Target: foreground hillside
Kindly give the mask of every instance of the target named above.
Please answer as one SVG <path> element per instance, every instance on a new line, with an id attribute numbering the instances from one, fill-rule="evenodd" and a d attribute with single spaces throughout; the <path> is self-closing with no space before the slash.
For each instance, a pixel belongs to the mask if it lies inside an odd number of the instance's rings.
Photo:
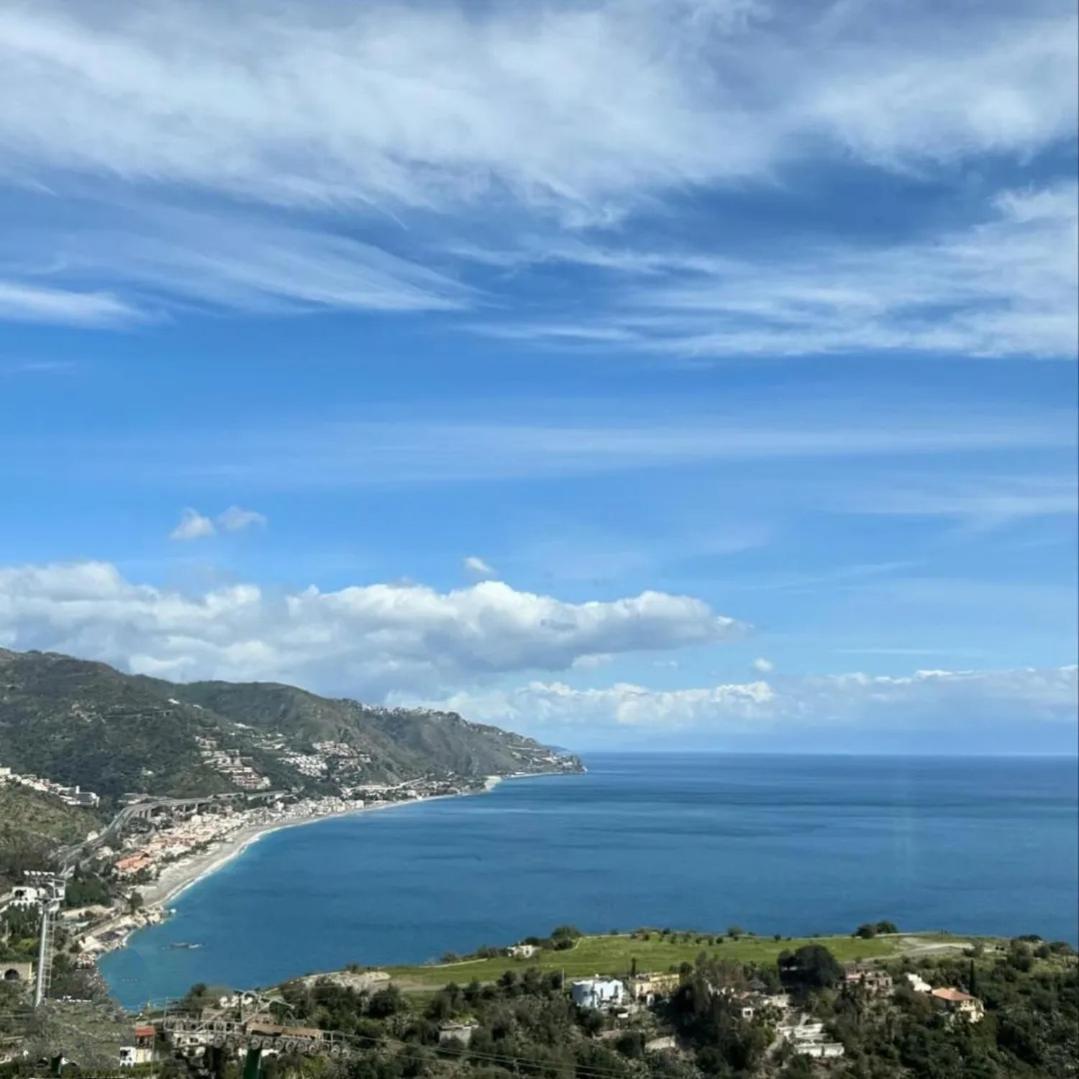
<path id="1" fill-rule="evenodd" d="M 157 1024 L 159 1058 L 193 1076 L 209 1064 L 237 1068 L 250 1048 L 280 1052 L 265 1065 L 267 1073 L 335 1079 L 389 1079 L 533 1076 L 593 1079 L 804 1079 L 827 1076 L 848 1079 L 1058 1079 L 1079 1074 L 1079 984 L 1073 948 L 1031 937 L 1012 940 L 878 933 L 879 922 L 849 937 L 764 939 L 735 930 L 719 934 L 648 929 L 586 937 L 570 926 L 558 927 L 547 937 L 426 968 L 358 969 L 296 979 L 262 996 L 264 1014 L 247 1020 L 219 987 L 194 986 L 182 1006 L 186 1018 L 147 1016 Z M 218 1045 L 211 1038 L 226 1021 L 235 1033 Z"/>
<path id="2" fill-rule="evenodd" d="M 218 682 L 181 684 L 125 674 L 109 666 L 57 654 L 0 650 L 0 765 L 97 792 L 108 806 L 130 791 L 172 796 L 211 794 L 233 790 L 294 789 L 329 792 L 364 783 L 397 783 L 425 775 L 477 778 L 484 775 L 578 769 L 580 764 L 524 737 L 467 721 L 453 713 L 370 707 L 351 700 L 329 700 L 290 686 L 259 683 L 236 685 Z"/>

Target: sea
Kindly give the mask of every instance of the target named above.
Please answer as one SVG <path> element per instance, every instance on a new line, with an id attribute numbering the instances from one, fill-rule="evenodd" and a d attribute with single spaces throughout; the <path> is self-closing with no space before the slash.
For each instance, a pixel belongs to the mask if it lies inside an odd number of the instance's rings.
<path id="1" fill-rule="evenodd" d="M 569 923 L 595 933 L 648 926 L 720 931 L 734 924 L 761 934 L 808 935 L 851 932 L 861 922 L 889 919 L 905 930 L 1039 936 L 1079 943 L 1079 806 L 1074 758 L 947 758 L 690 754 L 590 754 L 586 774 L 513 778 L 485 794 L 416 803 L 381 812 L 340 817 L 268 834 L 227 865 L 179 895 L 170 921 L 135 934 L 128 947 L 104 957 L 100 969 L 116 997 L 127 1006 L 178 997 L 196 982 L 240 988 L 269 985 L 299 974 L 345 966 L 424 962 L 487 945 L 501 945 Z"/>

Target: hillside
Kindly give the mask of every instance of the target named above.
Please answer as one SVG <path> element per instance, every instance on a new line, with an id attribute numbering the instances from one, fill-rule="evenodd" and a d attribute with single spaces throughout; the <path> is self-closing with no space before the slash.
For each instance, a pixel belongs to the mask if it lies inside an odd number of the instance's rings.
<path id="1" fill-rule="evenodd" d="M 0 892 L 9 884 L 21 882 L 23 869 L 40 869 L 55 848 L 81 840 L 87 832 L 100 826 L 99 815 L 90 810 L 65 805 L 58 798 L 16 785 L 2 785 L 0 789 Z"/>
<path id="2" fill-rule="evenodd" d="M 98 792 L 108 806 L 130 791 L 177 796 L 242 789 L 283 788 L 330 792 L 365 783 L 395 783 L 426 775 L 474 779 L 483 775 L 580 769 L 575 759 L 558 755 L 532 740 L 491 727 L 473 724 L 452 713 L 373 708 L 355 701 L 326 699 L 291 686 L 263 683 L 241 684 L 210 682 L 183 685 L 122 673 L 107 665 L 57 654 L 0 650 L 0 764 Z"/>

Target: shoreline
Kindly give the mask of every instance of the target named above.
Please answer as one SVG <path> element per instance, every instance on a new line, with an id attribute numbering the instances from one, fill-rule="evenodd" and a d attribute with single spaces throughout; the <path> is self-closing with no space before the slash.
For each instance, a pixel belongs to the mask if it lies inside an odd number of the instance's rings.
<path id="1" fill-rule="evenodd" d="M 487 776 L 481 789 L 453 794 L 441 794 L 356 807 L 244 827 L 211 849 L 166 865 L 157 880 L 138 888 L 147 910 L 158 909 L 167 914 L 167 905 L 173 902 L 189 889 L 218 871 L 240 856 L 251 846 L 266 836 L 279 831 L 306 826 L 328 820 L 451 798 L 464 797 L 488 793 L 506 779 L 520 777 L 514 776 Z"/>

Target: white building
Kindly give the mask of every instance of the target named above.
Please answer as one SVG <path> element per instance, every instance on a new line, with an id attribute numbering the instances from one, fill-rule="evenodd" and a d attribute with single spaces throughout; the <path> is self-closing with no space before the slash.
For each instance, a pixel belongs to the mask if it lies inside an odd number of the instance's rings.
<path id="1" fill-rule="evenodd" d="M 28 909 L 38 906 L 40 899 L 40 889 L 30 886 L 19 885 L 12 889 L 7 900 L 6 906 L 18 909 Z"/>
<path id="2" fill-rule="evenodd" d="M 534 957 L 537 953 L 539 949 L 536 945 L 524 943 L 520 943 L 512 946 L 507 949 L 507 953 L 509 957 L 521 959 L 529 959 Z"/>
<path id="3" fill-rule="evenodd" d="M 617 979 L 597 977 L 573 981 L 571 988 L 571 996 L 575 1004 L 583 1008 L 598 1009 L 621 1006 L 625 1002 L 626 992 L 623 982 Z"/>
<path id="4" fill-rule="evenodd" d="M 812 1058 L 831 1059 L 842 1057 L 845 1052 L 844 1046 L 838 1042 L 826 1040 L 823 1022 L 816 1020 L 811 1020 L 803 1016 L 799 1021 L 780 1024 L 777 1029 L 779 1034 L 790 1043 L 795 1053 Z"/>

